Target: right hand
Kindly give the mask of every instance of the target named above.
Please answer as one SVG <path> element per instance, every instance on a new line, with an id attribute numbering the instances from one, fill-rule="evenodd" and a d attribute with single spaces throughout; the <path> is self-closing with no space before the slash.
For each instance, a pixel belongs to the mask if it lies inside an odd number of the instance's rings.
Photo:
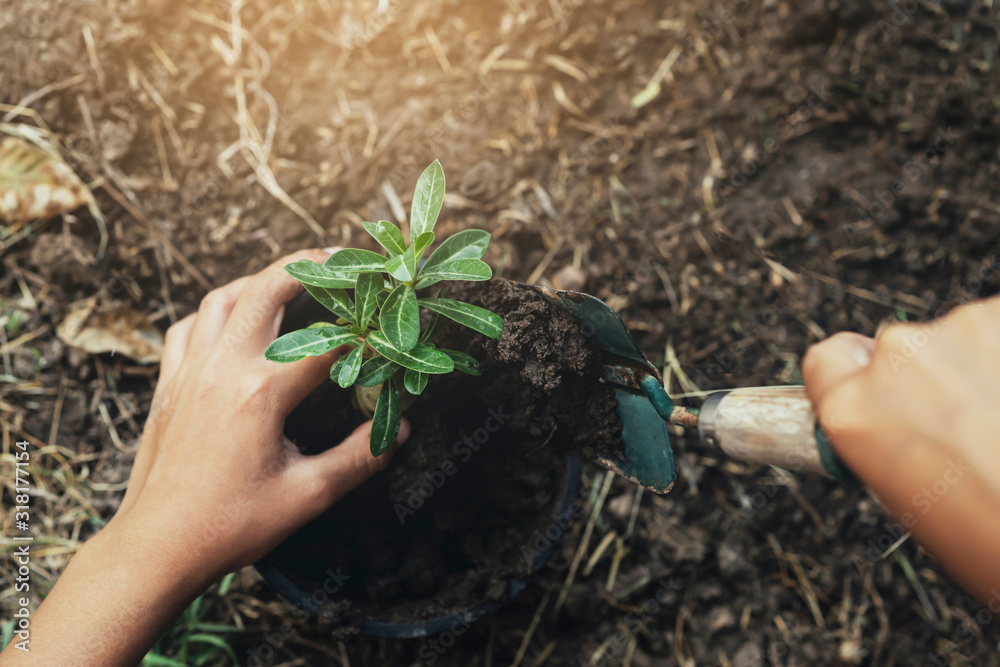
<path id="1" fill-rule="evenodd" d="M 803 374 L 808 392 L 832 444 L 845 463 L 866 483 L 895 517 L 948 568 L 954 577 L 996 613 L 1000 613 L 1000 297 L 959 307 L 940 320 L 924 324 L 891 324 L 875 339 L 849 333 L 840 333 L 812 347 L 803 360 Z"/>

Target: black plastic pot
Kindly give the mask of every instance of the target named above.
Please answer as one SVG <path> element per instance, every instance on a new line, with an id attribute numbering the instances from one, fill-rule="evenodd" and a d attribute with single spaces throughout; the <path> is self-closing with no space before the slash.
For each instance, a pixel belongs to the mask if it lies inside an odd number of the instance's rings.
<path id="1" fill-rule="evenodd" d="M 316 620 L 320 609 L 314 592 L 323 590 L 325 581 L 319 581 L 319 575 L 303 574 L 292 556 L 295 552 L 313 549 L 308 537 L 331 525 L 331 521 L 365 521 L 363 515 L 332 518 L 328 515 L 303 528 L 277 549 L 256 563 L 256 568 L 268 584 L 284 598 Z M 383 637 L 410 638 L 432 635 L 457 626 L 465 626 L 494 611 L 523 590 L 530 576 L 546 564 L 558 543 L 558 538 L 549 540 L 547 547 L 535 550 L 526 576 L 509 579 L 502 595 L 493 595 L 489 601 L 475 604 L 470 607 L 417 622 L 392 622 L 375 617 L 364 617 L 361 630 L 366 634 Z M 569 517 L 579 492 L 581 467 L 579 459 L 573 454 L 568 460 L 560 491 L 555 497 L 555 501 L 542 516 L 546 519 L 552 516 Z M 303 327 L 329 317 L 329 313 L 304 293 L 287 306 L 281 333 Z M 338 442 L 344 433 L 324 433 L 325 424 L 302 424 L 301 416 L 293 412 L 286 423 L 286 432 L 294 442 L 306 433 L 313 440 L 319 439 L 330 444 Z M 384 493 L 377 476 L 344 498 L 339 504 L 369 505 L 379 503 Z M 315 391 L 322 396 L 310 396 L 323 401 L 335 401 L 344 414 L 350 414 L 349 395 L 330 382 Z M 334 554 L 326 554 L 312 552 L 309 557 L 319 562 L 329 562 L 329 568 L 335 571 L 338 565 Z M 335 591 L 328 596 L 329 601 L 337 602 Z M 425 597 L 428 601 L 434 598 L 431 594 Z"/>

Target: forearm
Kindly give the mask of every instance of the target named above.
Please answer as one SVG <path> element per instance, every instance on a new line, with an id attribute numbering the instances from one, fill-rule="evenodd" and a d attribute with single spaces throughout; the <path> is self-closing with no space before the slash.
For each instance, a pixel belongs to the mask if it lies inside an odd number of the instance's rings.
<path id="1" fill-rule="evenodd" d="M 80 549 L 32 618 L 30 653 L 16 649 L 12 643 L 0 657 L 3 665 L 81 665 L 110 666 L 138 664 L 149 648 L 185 607 L 211 583 L 212 575 L 197 573 L 196 568 L 162 546 L 140 538 L 127 522 L 113 522 Z"/>

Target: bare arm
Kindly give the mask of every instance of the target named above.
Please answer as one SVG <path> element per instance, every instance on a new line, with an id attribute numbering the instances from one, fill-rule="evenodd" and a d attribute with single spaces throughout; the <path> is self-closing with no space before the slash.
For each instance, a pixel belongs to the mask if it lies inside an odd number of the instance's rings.
<path id="1" fill-rule="evenodd" d="M 839 334 L 811 348 L 802 365 L 806 386 L 836 450 L 901 523 L 948 568 L 954 577 L 996 613 L 1000 613 L 1000 297 L 957 308 L 941 320 L 927 324 L 897 324 L 890 326 L 875 340 L 854 334 Z"/>
<path id="2" fill-rule="evenodd" d="M 167 334 L 161 372 L 124 501 L 109 525 L 80 549 L 31 620 L 30 654 L 9 645 L 0 657 L 3 665 L 132 665 L 138 663 L 164 630 L 190 602 L 224 574 L 256 561 L 297 529 L 388 463 L 388 456 L 371 457 L 366 423 L 339 445 L 315 457 L 302 456 L 282 435 L 285 416 L 313 389 L 326 379 L 338 352 L 285 365 L 265 361 L 263 350 L 276 337 L 285 305 L 302 287 L 282 270 L 284 264 L 304 257 L 322 262 L 328 254 L 308 250 L 283 259 L 258 274 L 237 280 L 208 294 L 198 312 L 173 325 Z M 409 433 L 405 421 L 399 441 Z"/>

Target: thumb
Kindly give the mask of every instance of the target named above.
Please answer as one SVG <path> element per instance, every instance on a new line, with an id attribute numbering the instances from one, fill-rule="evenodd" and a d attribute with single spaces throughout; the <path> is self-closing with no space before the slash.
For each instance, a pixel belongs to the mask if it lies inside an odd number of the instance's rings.
<path id="1" fill-rule="evenodd" d="M 874 339 L 854 333 L 844 332 L 835 335 L 809 348 L 802 362 L 802 373 L 807 392 L 814 405 L 820 405 L 825 397 L 833 387 L 868 367 L 876 344 Z"/>
<path id="2" fill-rule="evenodd" d="M 315 510 L 321 512 L 372 476 L 387 467 L 391 460 L 395 447 L 377 457 L 371 454 L 369 440 L 372 423 L 368 421 L 360 426 L 339 444 L 318 455 L 303 457 L 297 461 L 295 466 L 288 471 L 292 478 L 291 483 L 296 486 L 304 482 L 320 487 L 317 500 L 321 506 Z M 396 442 L 400 444 L 409 437 L 411 428 L 407 420 L 402 419 Z"/>

